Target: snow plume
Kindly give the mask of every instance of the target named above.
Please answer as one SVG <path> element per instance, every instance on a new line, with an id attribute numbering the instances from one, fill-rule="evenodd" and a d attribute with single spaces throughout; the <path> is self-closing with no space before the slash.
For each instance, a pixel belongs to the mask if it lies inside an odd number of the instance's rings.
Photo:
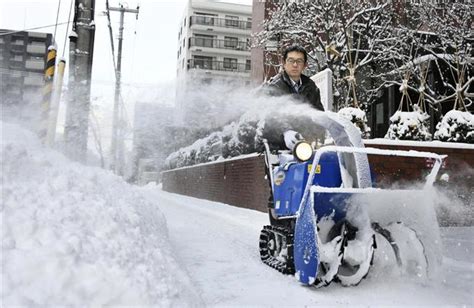
<path id="1" fill-rule="evenodd" d="M 254 99 L 256 90 L 237 81 L 217 80 L 216 79 L 208 80 L 201 76 L 200 78 L 188 79 L 183 90 L 178 85 L 177 100 L 178 112 L 180 113 L 182 121 L 181 125 L 187 128 L 203 128 L 212 131 L 222 127 L 237 119 L 250 108 Z"/>
<path id="2" fill-rule="evenodd" d="M 169 155 L 165 164 L 167 168 L 180 167 L 213 160 L 247 154 L 262 150 L 262 138 L 266 138 L 271 145 L 277 146 L 281 141 L 281 135 L 285 130 L 293 129 L 299 132 L 309 140 L 314 140 L 315 135 L 321 138 L 319 128 L 315 129 L 315 125 L 308 115 L 317 111 L 308 105 L 293 101 L 290 96 L 280 97 L 269 97 L 256 93 L 252 95 L 245 94 L 234 98 L 234 102 L 243 102 L 235 108 L 242 108 L 241 113 L 235 121 L 199 140 L 195 141 L 192 145 L 183 148 Z M 235 111 L 237 109 L 229 108 Z"/>
<path id="3" fill-rule="evenodd" d="M 437 197 L 435 198 L 437 211 L 440 218 L 440 224 L 444 226 L 460 225 L 463 226 L 470 226 L 474 225 L 474 193 L 473 189 L 474 185 L 474 169 L 464 163 L 453 173 L 446 172 L 440 175 L 440 179 L 436 183 L 436 191 Z"/>
<path id="4" fill-rule="evenodd" d="M 397 222 L 402 222 L 404 226 L 415 231 L 416 235 L 423 245 L 424 252 L 428 263 L 428 278 L 436 278 L 440 273 L 439 269 L 442 262 L 442 248 L 441 243 L 440 230 L 436 214 L 436 201 L 437 195 L 434 189 L 423 190 L 415 188 L 411 190 L 390 190 L 390 189 L 375 191 L 371 193 L 354 195 L 352 205 L 359 204 L 368 209 L 370 221 L 379 223 L 383 228 L 388 227 Z M 402 268 L 401 275 L 411 275 L 414 273 L 407 268 Z M 427 277 L 415 277 L 415 279 L 423 278 L 423 280 Z M 384 262 L 383 259 L 378 262 Z"/>
<path id="5" fill-rule="evenodd" d="M 31 130 L 38 130 L 40 123 L 40 109 L 42 98 L 41 91 L 24 90 L 23 96 L 25 99 L 21 101 L 21 96 L 8 94 L 0 96 L 0 102 L 2 110 L 2 120 L 14 121 Z"/>
<path id="6" fill-rule="evenodd" d="M 1 298 L 5 306 L 37 306 L 130 305 L 185 306 L 198 305 L 199 299 L 192 292 L 192 287 L 186 275 L 174 260 L 167 235 L 166 221 L 156 206 L 143 198 L 140 193 L 112 173 L 96 168 L 87 167 L 71 162 L 59 153 L 44 148 L 33 134 L 17 125 L 1 122 L 2 203 L 0 208 L 2 220 L 2 279 Z"/>
<path id="7" fill-rule="evenodd" d="M 289 129 L 299 132 L 308 142 L 324 143 L 326 128 L 337 145 L 345 146 L 363 146 L 360 136 L 360 131 L 349 121 L 331 112 L 323 112 L 316 110 L 307 104 L 292 100 L 292 96 L 270 97 L 258 93 L 249 99 L 250 106 L 240 119 L 224 127 L 221 131 L 215 132 L 204 138 L 197 141 L 190 145 L 172 153 L 166 158 L 165 167 L 171 169 L 246 154 L 262 151 L 263 147 L 262 139 L 267 139 L 271 149 L 284 149 L 282 134 Z"/>

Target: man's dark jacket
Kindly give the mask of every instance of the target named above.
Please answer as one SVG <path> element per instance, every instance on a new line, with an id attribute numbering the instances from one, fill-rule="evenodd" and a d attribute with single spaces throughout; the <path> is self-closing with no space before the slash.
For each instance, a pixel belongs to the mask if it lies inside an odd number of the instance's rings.
<path id="1" fill-rule="evenodd" d="M 319 110 L 324 111 L 324 108 L 321 103 L 320 96 L 320 92 L 318 88 L 313 81 L 308 77 L 302 74 L 301 77 L 301 85 L 298 92 L 293 88 L 291 80 L 287 73 L 283 71 L 271 78 L 266 87 L 269 95 L 276 96 L 292 94 L 296 98 L 312 105 L 315 109 Z"/>

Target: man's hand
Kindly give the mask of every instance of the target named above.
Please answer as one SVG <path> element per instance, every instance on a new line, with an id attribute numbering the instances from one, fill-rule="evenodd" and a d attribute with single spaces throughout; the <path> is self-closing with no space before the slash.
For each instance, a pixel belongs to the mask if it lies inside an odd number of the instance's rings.
<path id="1" fill-rule="evenodd" d="M 285 145 L 288 149 L 292 151 L 295 145 L 298 141 L 303 140 L 303 138 L 301 134 L 293 130 L 289 130 L 283 133 L 283 134 Z"/>

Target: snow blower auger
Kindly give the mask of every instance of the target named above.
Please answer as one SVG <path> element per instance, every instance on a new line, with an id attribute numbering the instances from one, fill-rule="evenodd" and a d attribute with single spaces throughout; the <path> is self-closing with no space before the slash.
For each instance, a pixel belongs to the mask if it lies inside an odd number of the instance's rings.
<path id="1" fill-rule="evenodd" d="M 424 197 L 435 180 L 444 156 L 426 152 L 385 150 L 364 147 L 359 133 L 351 123 L 333 113 L 320 113 L 312 119 L 332 136 L 335 145 L 323 146 L 316 150 L 308 143 L 304 141 L 297 143 L 292 151 L 278 151 L 272 154 L 265 140 L 265 158 L 272 194 L 269 204 L 270 225 L 264 227 L 261 232 L 259 245 L 261 258 L 264 263 L 285 274 L 295 275 L 302 284 L 319 287 L 328 285 L 333 281 L 349 286 L 357 285 L 368 273 L 374 259 L 374 252 L 377 246 L 386 247 L 381 252 L 385 258 L 389 252 L 402 271 L 422 278 L 434 271 L 440 261 L 439 240 L 439 230 L 433 205 L 424 203 Z M 373 187 L 367 154 L 384 156 L 389 160 L 391 156 L 419 157 L 432 159 L 435 163 L 422 189 L 388 190 Z"/>

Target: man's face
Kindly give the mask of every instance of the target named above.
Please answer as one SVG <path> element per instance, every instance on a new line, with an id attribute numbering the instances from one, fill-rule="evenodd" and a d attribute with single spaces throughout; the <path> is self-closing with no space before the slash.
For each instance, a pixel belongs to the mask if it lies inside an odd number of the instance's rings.
<path id="1" fill-rule="evenodd" d="M 296 51 L 292 51 L 287 54 L 287 58 L 283 64 L 284 69 L 290 78 L 296 81 L 299 80 L 303 70 L 305 69 L 307 65 L 304 61 L 304 54 L 300 52 Z"/>

